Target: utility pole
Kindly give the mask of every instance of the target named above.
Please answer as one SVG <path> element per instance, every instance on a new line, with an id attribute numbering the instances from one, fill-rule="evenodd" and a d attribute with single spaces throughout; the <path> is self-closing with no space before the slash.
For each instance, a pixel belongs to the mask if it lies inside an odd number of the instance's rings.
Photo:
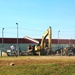
<path id="1" fill-rule="evenodd" d="M 4 28 L 2 28 L 2 51 L 4 47 Z"/>
<path id="2" fill-rule="evenodd" d="M 58 32 L 58 50 L 59 48 L 59 35 L 60 29 Z"/>
<path id="3" fill-rule="evenodd" d="M 16 23 L 17 27 L 17 45 L 18 55 L 19 57 L 19 49 L 18 38 L 18 23 Z"/>

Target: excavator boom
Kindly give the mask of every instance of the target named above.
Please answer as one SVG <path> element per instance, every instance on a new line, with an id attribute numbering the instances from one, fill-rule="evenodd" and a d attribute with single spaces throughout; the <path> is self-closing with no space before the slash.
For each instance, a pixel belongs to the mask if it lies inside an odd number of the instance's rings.
<path id="1" fill-rule="evenodd" d="M 48 48 L 51 49 L 51 44 L 52 34 L 52 30 L 50 26 L 44 33 L 42 37 L 41 45 L 40 45 L 42 50 L 43 49 L 45 48 L 45 40 L 48 35 Z"/>

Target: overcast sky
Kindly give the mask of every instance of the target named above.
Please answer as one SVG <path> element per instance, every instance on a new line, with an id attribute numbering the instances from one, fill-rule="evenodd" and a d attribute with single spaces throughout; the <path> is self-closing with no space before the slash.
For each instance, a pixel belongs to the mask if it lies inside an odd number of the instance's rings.
<path id="1" fill-rule="evenodd" d="M 17 37 L 17 27 L 16 23 L 18 23 L 19 30 L 18 34 L 19 32 L 19 38 L 23 38 L 24 36 L 28 36 L 32 38 L 41 38 L 43 34 L 50 25 L 52 28 L 52 38 L 58 38 L 58 32 L 60 29 L 59 36 L 62 39 L 75 39 L 75 0 L 0 0 L 0 37 L 2 37 L 2 28 L 4 28 L 4 37 L 11 38 Z"/>

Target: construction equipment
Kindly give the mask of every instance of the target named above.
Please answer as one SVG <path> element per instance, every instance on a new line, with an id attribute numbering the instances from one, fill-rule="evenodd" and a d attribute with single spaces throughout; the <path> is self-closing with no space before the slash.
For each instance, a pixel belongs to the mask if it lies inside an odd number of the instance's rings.
<path id="1" fill-rule="evenodd" d="M 66 46 L 68 47 L 62 48 L 61 48 L 55 51 L 56 56 L 57 55 L 68 56 L 73 56 L 74 55 L 75 57 L 75 45 L 69 44 L 71 45 Z"/>
<path id="2" fill-rule="evenodd" d="M 52 28 L 50 26 L 44 33 L 42 36 L 42 38 L 41 43 L 40 43 L 37 45 L 31 47 L 30 45 L 31 48 L 28 49 L 27 54 L 31 54 L 36 55 L 36 54 L 41 55 L 49 55 L 47 54 L 51 53 L 51 46 L 52 34 Z M 37 43 L 39 42 L 31 38 L 28 37 L 24 37 Z M 47 39 L 46 38 L 48 35 L 48 44 L 46 41 Z"/>
<path id="3" fill-rule="evenodd" d="M 39 55 L 46 55 L 47 54 L 48 55 L 51 51 L 51 45 L 52 33 L 52 28 L 50 26 L 44 33 L 42 37 L 42 40 L 40 45 L 38 46 L 39 45 L 35 46 L 35 49 L 36 53 L 39 53 Z M 48 44 L 46 43 L 45 42 L 47 35 L 48 37 Z"/>

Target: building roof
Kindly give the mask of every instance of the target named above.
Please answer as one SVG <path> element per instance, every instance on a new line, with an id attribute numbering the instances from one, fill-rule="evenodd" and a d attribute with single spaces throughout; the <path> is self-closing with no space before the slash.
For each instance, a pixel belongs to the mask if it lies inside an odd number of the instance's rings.
<path id="1" fill-rule="evenodd" d="M 17 43 L 17 38 L 3 38 L 3 42 L 6 43 Z M 18 43 L 36 43 L 32 41 L 25 38 L 18 38 Z M 0 38 L 0 43 L 2 43 L 2 38 Z"/>
<path id="2" fill-rule="evenodd" d="M 32 40 L 30 40 L 26 38 L 18 38 L 18 43 L 24 43 L 37 44 L 38 40 L 40 43 L 41 41 L 41 39 L 33 39 L 37 41 L 37 42 L 36 42 Z M 75 39 L 70 39 L 72 40 L 66 39 L 59 39 L 59 44 L 67 44 L 72 43 L 70 44 L 75 44 Z M 17 38 L 3 38 L 3 42 L 6 43 L 17 43 Z M 52 44 L 58 44 L 58 39 L 52 39 Z M 2 38 L 0 38 L 0 43 L 2 43 Z M 49 39 L 46 39 L 46 43 L 48 40 Z"/>

